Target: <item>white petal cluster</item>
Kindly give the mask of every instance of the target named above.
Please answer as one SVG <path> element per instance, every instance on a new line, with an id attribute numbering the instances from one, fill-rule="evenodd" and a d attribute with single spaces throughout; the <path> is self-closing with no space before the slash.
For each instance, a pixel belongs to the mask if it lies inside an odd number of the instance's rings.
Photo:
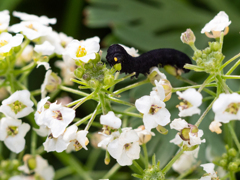
<path id="1" fill-rule="evenodd" d="M 212 107 L 213 112 L 214 110 L 215 116 L 214 120 L 220 122 L 224 123 L 228 123 L 231 120 L 240 120 L 240 95 L 236 93 L 231 94 L 227 94 L 221 93 L 218 98 L 214 103 Z"/>
<path id="2" fill-rule="evenodd" d="M 222 132 L 221 128 L 219 127 L 223 125 L 219 122 L 214 120 L 214 122 L 213 120 L 209 126 L 209 128 L 212 132 L 216 132 L 217 134 L 221 134 Z"/>
<path id="3" fill-rule="evenodd" d="M 208 175 L 202 177 L 198 180 L 208 180 L 215 179 L 216 178 L 217 180 L 217 175 L 215 171 L 214 170 L 214 166 L 216 166 L 212 163 L 209 163 L 200 165 L 201 167 L 202 165 L 204 172 L 205 170 Z"/>
<path id="4" fill-rule="evenodd" d="M 0 11 L 0 31 L 4 31 L 7 30 L 7 29 L 9 25 L 10 18 L 9 11 L 7 10 L 2 10 L 4 11 Z"/>
<path id="5" fill-rule="evenodd" d="M 69 55 L 72 59 L 77 60 L 79 60 L 86 63 L 91 59 L 95 59 L 96 57 L 95 53 L 96 53 L 100 50 L 99 39 L 98 37 L 94 37 L 92 38 L 86 39 L 85 41 L 81 41 L 75 40 L 72 41 L 67 45 L 65 54 Z"/>
<path id="6" fill-rule="evenodd" d="M 231 21 L 229 21 L 229 17 L 228 16 L 224 11 L 220 11 L 209 23 L 207 23 L 201 31 L 201 33 L 209 32 L 214 31 L 222 31 L 231 24 Z"/>
<path id="7" fill-rule="evenodd" d="M 14 36 L 13 36 L 10 34 L 6 32 L 4 32 L 0 34 L 0 53 L 5 53 L 9 52 L 12 48 L 18 46 L 22 43 L 23 39 L 23 35 L 19 34 L 17 34 Z"/>
<path id="8" fill-rule="evenodd" d="M 43 43 L 39 45 L 35 45 L 34 50 L 35 51 L 40 54 L 43 55 L 50 55 L 54 53 L 55 47 L 47 41 L 44 41 Z"/>
<path id="9" fill-rule="evenodd" d="M 2 101 L 2 105 L 0 107 L 0 112 L 4 113 L 5 115 L 16 119 L 19 118 L 26 116 L 32 112 L 33 112 L 33 107 L 32 109 L 33 103 L 30 99 L 30 92 L 27 90 L 20 90 L 22 91 L 17 91 L 14 93 L 8 98 Z"/>
<path id="10" fill-rule="evenodd" d="M 180 133 L 177 133 L 174 139 L 173 138 L 170 142 L 175 144 L 177 145 L 181 145 L 179 144 L 183 143 L 183 145 L 188 145 L 186 146 L 191 147 L 197 145 L 198 145 L 205 142 L 205 139 L 201 140 L 202 135 L 203 137 L 203 131 L 201 129 L 197 129 L 199 130 L 195 133 L 191 133 L 193 132 L 189 131 L 189 139 L 187 140 L 183 140 L 185 139 L 181 138 Z M 175 129 L 179 131 L 183 131 L 182 130 L 187 128 L 191 128 L 189 124 L 183 119 L 177 118 L 179 119 L 175 119 L 171 122 L 170 127 L 171 129 Z"/>
<path id="11" fill-rule="evenodd" d="M 181 102 L 179 106 L 178 104 L 178 108 L 180 111 L 178 115 L 181 117 L 192 116 L 194 114 L 200 114 L 200 109 L 198 107 L 201 105 L 202 101 L 202 95 L 193 88 L 190 88 L 185 91 L 181 93 L 181 92 L 178 91 L 176 92 L 180 99 L 183 99 L 184 102 Z"/>
<path id="12" fill-rule="evenodd" d="M 18 153 L 22 151 L 24 149 L 25 145 L 25 140 L 24 138 L 26 134 L 30 129 L 30 125 L 26 123 L 22 123 L 22 121 L 17 119 L 14 119 L 10 117 L 5 117 L 0 120 L 0 140 L 5 142 L 3 143 L 13 152 Z"/>
<path id="13" fill-rule="evenodd" d="M 117 129 L 121 127 L 122 122 L 120 118 L 116 117 L 114 113 L 111 111 L 110 111 L 105 115 L 101 115 L 100 118 L 100 123 L 103 125 L 108 126 L 114 129 Z"/>
<path id="14" fill-rule="evenodd" d="M 108 144 L 107 149 L 110 155 L 117 160 L 118 163 L 122 166 L 130 165 L 132 164 L 132 160 L 140 158 L 139 157 L 140 153 L 139 138 L 136 132 L 135 131 L 128 128 L 124 128 L 126 129 L 122 129 L 122 133 L 119 136 L 119 137 L 113 140 Z"/>
<path id="15" fill-rule="evenodd" d="M 159 125 L 163 126 L 167 125 L 170 121 L 170 115 L 169 111 L 165 108 L 165 104 L 159 95 L 160 94 L 155 91 L 151 91 L 150 96 L 146 95 L 136 100 L 135 105 L 137 109 L 139 112 L 143 113 L 143 120 L 145 128 L 149 131 L 151 131 L 152 128 L 155 128 Z M 164 93 L 159 93 L 162 94 Z"/>

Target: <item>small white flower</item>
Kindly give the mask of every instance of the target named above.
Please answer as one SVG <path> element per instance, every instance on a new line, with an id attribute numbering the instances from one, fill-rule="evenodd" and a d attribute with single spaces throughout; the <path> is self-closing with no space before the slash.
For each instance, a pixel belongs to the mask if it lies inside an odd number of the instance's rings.
<path id="1" fill-rule="evenodd" d="M 30 40 L 33 40 L 46 35 L 52 32 L 52 28 L 50 27 L 48 27 L 40 23 L 36 22 L 30 22 L 26 21 L 18 24 L 12 25 L 14 26 L 9 27 L 9 31 L 15 32 L 16 33 L 20 32 L 24 35 Z"/>
<path id="2" fill-rule="evenodd" d="M 17 34 L 14 36 L 13 36 L 10 34 L 6 32 L 4 32 L 0 34 L 0 53 L 4 53 L 8 52 L 14 47 L 18 46 L 22 43 L 23 39 L 23 35 L 19 34 Z"/>
<path id="3" fill-rule="evenodd" d="M 117 139 L 120 135 L 119 131 L 116 131 L 114 132 L 109 135 L 104 134 L 102 133 L 98 133 L 103 136 L 101 136 L 102 140 L 98 143 L 98 147 L 100 147 L 104 149 L 106 149 L 109 143 L 111 142 L 115 139 Z"/>
<path id="4" fill-rule="evenodd" d="M 10 18 L 9 11 L 7 10 L 2 10 L 4 11 L 0 11 L 0 31 L 4 31 L 7 30 L 7 29 L 9 25 Z"/>
<path id="5" fill-rule="evenodd" d="M 157 81 L 156 79 L 154 82 L 156 86 L 156 87 L 153 88 L 153 91 L 156 91 L 160 99 L 160 100 L 164 101 L 165 97 L 165 91 L 163 86 L 162 85 L 162 80 Z"/>
<path id="6" fill-rule="evenodd" d="M 121 46 L 125 49 L 127 53 L 133 57 L 138 57 L 139 55 L 138 50 L 136 50 L 136 49 L 132 47 L 130 48 L 124 45 L 120 44 L 119 45 Z"/>
<path id="7" fill-rule="evenodd" d="M 209 175 L 201 177 L 199 180 L 211 180 L 213 178 L 217 178 L 217 175 L 215 171 L 214 170 L 214 164 L 212 163 L 207 163 L 205 164 L 199 165 L 203 167 L 204 171 L 207 171 L 205 172 Z"/>
<path id="8" fill-rule="evenodd" d="M 65 130 L 68 125 L 72 122 L 75 117 L 75 110 L 65 107 L 60 104 L 54 103 L 50 104 L 50 105 L 49 109 L 46 110 L 44 114 L 44 118 L 42 120 L 43 125 L 45 125 L 49 128 L 51 129 L 52 134 L 55 138 L 61 135 Z"/>
<path id="9" fill-rule="evenodd" d="M 184 119 L 178 118 L 176 119 L 175 119 L 171 122 L 170 127 L 171 129 L 175 129 L 179 131 L 180 131 L 185 128 L 188 128 L 188 124 Z"/>
<path id="10" fill-rule="evenodd" d="M 178 115 L 181 117 L 192 116 L 194 114 L 200 114 L 200 109 L 198 107 L 201 105 L 202 101 L 202 95 L 193 88 L 190 88 L 185 91 L 181 93 L 181 92 L 178 91 L 176 92 L 180 99 L 183 99 L 183 102 L 182 102 L 177 106 L 180 111 Z"/>
<path id="11" fill-rule="evenodd" d="M 81 60 L 81 61 L 86 63 L 91 59 L 95 59 L 96 57 L 95 53 L 97 53 L 99 51 L 100 47 L 99 43 L 94 39 L 90 39 L 90 40 L 81 41 L 75 40 L 72 41 L 67 45 L 66 50 L 68 55 L 73 59 L 77 60 Z"/>
<path id="12" fill-rule="evenodd" d="M 174 162 L 174 164 L 172 166 L 173 169 L 180 174 L 181 174 L 187 171 L 188 170 L 197 162 L 196 159 L 198 155 L 199 147 L 194 150 L 192 151 L 184 151 L 182 155 L 180 156 L 178 160 Z"/>
<path id="13" fill-rule="evenodd" d="M 214 122 L 213 120 L 209 126 L 209 128 L 212 132 L 216 132 L 217 134 L 221 134 L 222 132 L 221 128 L 219 127 L 223 125 L 219 122 L 214 120 Z"/>
<path id="14" fill-rule="evenodd" d="M 79 132 L 78 130 L 76 137 L 76 141 L 79 143 L 76 143 L 81 145 L 76 146 L 78 145 L 75 145 L 75 149 L 77 149 L 77 150 L 82 148 L 82 147 L 86 150 L 88 150 L 86 146 L 89 142 L 88 138 L 86 137 L 88 133 L 88 131 L 84 130 L 80 130 Z"/>
<path id="15" fill-rule="evenodd" d="M 157 93 L 158 92 L 152 91 L 150 95 L 151 96 L 144 96 L 136 100 L 135 105 L 138 111 L 142 113 L 143 113 L 143 120 L 145 128 L 149 131 L 151 131 L 151 129 L 156 127 L 159 125 L 163 126 L 167 125 L 170 121 L 170 115 L 169 111 L 165 108 L 165 104 L 159 97 Z"/>
<path id="16" fill-rule="evenodd" d="M 35 51 L 40 54 L 43 55 L 50 55 L 54 53 L 55 47 L 48 42 L 49 41 L 45 41 L 40 45 L 35 45 L 34 50 Z"/>
<path id="17" fill-rule="evenodd" d="M 33 107 L 33 103 L 30 99 L 30 92 L 27 90 L 20 90 L 22 91 L 17 91 L 14 93 L 8 98 L 2 101 L 2 105 L 0 107 L 0 112 L 4 113 L 7 116 L 14 118 L 20 118 L 26 116 L 32 112 L 33 110 L 32 105 Z"/>
<path id="18" fill-rule="evenodd" d="M 63 134 L 59 136 L 56 138 L 55 138 L 50 134 L 47 138 L 45 142 L 43 143 L 44 149 L 45 151 L 50 152 L 52 151 L 61 152 L 67 149 L 67 148 L 70 143 L 71 142 L 63 140 Z"/>
<path id="19" fill-rule="evenodd" d="M 140 154 L 139 138 L 136 132 L 135 131 L 128 128 L 124 128 L 126 129 L 121 129 L 123 130 L 119 138 L 113 140 L 113 141 L 108 144 L 107 149 L 110 155 L 117 160 L 118 163 L 122 166 L 130 165 L 132 164 L 132 160 L 137 159 L 139 158 Z"/>
<path id="20" fill-rule="evenodd" d="M 24 149 L 25 145 L 25 141 L 24 137 L 26 134 L 30 129 L 30 125 L 26 123 L 22 123 L 22 121 L 17 119 L 14 119 L 10 117 L 5 117 L 0 120 L 0 140 L 3 141 L 4 141 L 5 145 L 12 151 L 16 153 L 18 153 L 22 151 Z"/>
<path id="21" fill-rule="evenodd" d="M 155 80 L 160 81 L 162 79 L 167 79 L 166 75 L 165 74 L 160 72 L 158 67 L 154 66 L 155 67 L 150 68 L 149 74 L 151 75 L 152 73 L 154 77 L 153 76 L 154 80 L 155 82 Z"/>
<path id="22" fill-rule="evenodd" d="M 39 17 L 35 15 L 31 14 L 29 14 L 21 12 L 13 11 L 13 16 L 20 18 L 21 20 L 26 21 L 37 22 L 45 25 L 52 24 L 56 24 L 56 20 L 57 22 L 56 18 L 49 18 L 45 16 L 41 16 Z"/>
<path id="23" fill-rule="evenodd" d="M 105 125 L 113 128 L 116 129 L 120 128 L 122 123 L 121 119 L 115 116 L 115 114 L 111 111 L 110 111 L 105 115 L 101 115 L 100 118 L 100 123 L 103 125 Z"/>
<path id="24" fill-rule="evenodd" d="M 40 99 L 42 100 L 38 102 L 37 106 L 37 110 L 34 115 L 35 116 L 35 120 L 36 122 L 39 126 L 44 125 L 42 119 L 44 118 L 45 114 L 44 114 L 46 109 L 44 108 L 46 107 L 44 107 L 50 97 L 45 97 L 47 98 Z"/>
<path id="25" fill-rule="evenodd" d="M 212 107 L 213 112 L 214 110 L 215 116 L 214 120 L 220 122 L 224 123 L 228 123 L 231 120 L 240 120 L 240 95 L 236 93 L 231 94 L 227 94 L 221 93 L 218 98 L 214 103 Z"/>
<path id="26" fill-rule="evenodd" d="M 231 24 L 231 21 L 229 21 L 229 17 L 228 16 L 224 11 L 220 11 L 209 23 L 207 23 L 201 31 L 201 33 L 209 32 L 214 31 L 222 31 Z"/>
<path id="27" fill-rule="evenodd" d="M 42 137 L 46 137 L 50 132 L 50 130 L 47 126 L 43 125 L 41 125 L 39 129 L 33 128 L 33 129 L 38 135 Z"/>
<path id="28" fill-rule="evenodd" d="M 152 136 L 156 136 L 155 135 L 153 132 L 149 132 L 148 129 L 147 131 L 143 125 L 141 126 L 136 129 L 134 129 L 135 133 L 136 131 L 139 137 L 139 143 L 140 145 L 145 144 L 149 141 L 150 141 Z"/>
<path id="29" fill-rule="evenodd" d="M 33 59 L 33 46 L 31 45 L 27 45 L 24 49 L 20 56 L 17 58 L 16 63 L 17 66 L 22 66 L 29 62 Z"/>

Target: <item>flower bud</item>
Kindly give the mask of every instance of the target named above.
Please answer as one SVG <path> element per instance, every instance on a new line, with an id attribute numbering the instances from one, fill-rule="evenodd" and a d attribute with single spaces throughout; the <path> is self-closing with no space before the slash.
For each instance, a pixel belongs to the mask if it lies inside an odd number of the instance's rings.
<path id="1" fill-rule="evenodd" d="M 85 69 L 92 69 L 93 67 L 93 63 L 89 62 L 90 63 L 85 63 L 84 66 Z"/>
<path id="2" fill-rule="evenodd" d="M 56 73 L 52 72 L 49 78 L 48 82 L 46 86 L 46 90 L 49 92 L 53 92 L 53 91 L 57 90 L 58 87 L 61 83 L 61 78 L 59 76 L 58 77 Z"/>
<path id="3" fill-rule="evenodd" d="M 159 81 L 158 82 L 162 79 L 166 79 L 167 78 L 164 73 L 161 73 L 158 68 L 159 67 L 152 67 L 150 70 L 150 74 L 149 72 L 148 78 L 153 85 L 155 85 L 155 80 Z"/>
<path id="4" fill-rule="evenodd" d="M 185 128 L 181 130 L 179 136 L 185 141 L 189 141 L 190 139 L 189 132 L 190 134 L 190 128 Z"/>
<path id="5" fill-rule="evenodd" d="M 120 71 L 122 68 L 121 63 L 118 63 L 113 66 L 117 71 Z"/>
<path id="6" fill-rule="evenodd" d="M 228 170 L 232 171 L 236 171 L 238 168 L 238 164 L 235 162 L 230 162 L 228 166 Z"/>
<path id="7" fill-rule="evenodd" d="M 113 83 L 114 79 L 114 76 L 112 75 L 106 75 L 104 78 L 104 83 L 105 85 L 109 85 Z"/>
<path id="8" fill-rule="evenodd" d="M 203 52 L 205 54 L 210 54 L 211 52 L 211 51 L 210 47 L 208 47 L 204 49 Z"/>
<path id="9" fill-rule="evenodd" d="M 226 167 L 228 163 L 227 159 L 221 159 L 219 162 L 220 166 L 225 167 Z"/>
<path id="10" fill-rule="evenodd" d="M 97 88 L 99 85 L 100 84 L 98 80 L 93 79 L 92 78 L 89 82 L 90 87 L 95 88 Z"/>
<path id="11" fill-rule="evenodd" d="M 91 77 L 89 73 L 85 73 L 82 78 L 87 81 L 88 81 L 92 78 Z"/>
<path id="12" fill-rule="evenodd" d="M 218 51 L 221 47 L 221 46 L 219 42 L 213 42 L 209 44 L 210 48 L 214 51 Z"/>
<path id="13" fill-rule="evenodd" d="M 189 44 L 189 45 L 194 43 L 196 39 L 194 34 L 192 30 L 191 29 L 187 29 L 184 33 L 182 33 L 180 38 L 183 43 Z"/>
<path id="14" fill-rule="evenodd" d="M 182 74 L 182 73 L 181 69 L 180 71 L 174 67 L 170 65 L 165 65 L 164 68 L 168 73 L 174 76 L 178 76 Z"/>
<path id="15" fill-rule="evenodd" d="M 77 68 L 76 70 L 75 68 L 74 75 L 78 78 L 82 78 L 85 71 L 81 68 Z"/>
<path id="16" fill-rule="evenodd" d="M 137 133 L 139 137 L 139 143 L 140 145 L 145 144 L 151 140 L 152 135 L 156 135 L 155 134 L 146 130 L 144 125 L 139 126 L 136 130 L 135 128 L 135 130 Z"/>
<path id="17" fill-rule="evenodd" d="M 108 151 L 106 151 L 104 162 L 107 166 L 110 162 L 110 157 Z"/>
<path id="18" fill-rule="evenodd" d="M 196 50 L 194 53 L 194 57 L 198 58 L 201 57 L 202 53 L 202 51 L 200 50 Z"/>
<path id="19" fill-rule="evenodd" d="M 160 84 L 163 86 L 165 94 L 165 99 L 163 101 L 165 102 L 169 100 L 170 100 L 172 93 L 172 87 L 170 81 L 169 81 L 166 79 L 161 79 Z"/>
<path id="20" fill-rule="evenodd" d="M 223 153 L 222 156 L 222 158 L 227 159 L 228 157 L 227 153 Z"/>
<path id="21" fill-rule="evenodd" d="M 236 149 L 232 148 L 230 148 L 227 153 L 230 154 L 228 155 L 234 157 L 238 154 L 237 153 Z"/>
<path id="22" fill-rule="evenodd" d="M 9 167 L 10 163 L 10 162 L 6 160 L 2 160 L 0 166 L 1 164 L 1 169 L 7 169 Z"/>
<path id="23" fill-rule="evenodd" d="M 162 126 L 160 125 L 159 124 L 156 128 L 158 132 L 164 135 L 168 134 L 168 130 Z"/>
<path id="24" fill-rule="evenodd" d="M 240 159 L 238 158 L 239 159 L 235 159 L 234 162 L 238 164 L 239 167 L 240 163 Z"/>
<path id="25" fill-rule="evenodd" d="M 11 163 L 13 165 L 13 169 L 16 170 L 18 170 L 19 165 L 20 167 L 20 163 L 17 159 L 13 159 Z"/>

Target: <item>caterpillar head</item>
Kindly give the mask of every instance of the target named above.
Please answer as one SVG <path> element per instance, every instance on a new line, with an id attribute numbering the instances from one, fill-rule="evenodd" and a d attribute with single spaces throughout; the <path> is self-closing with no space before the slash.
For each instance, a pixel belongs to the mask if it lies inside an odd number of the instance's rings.
<path id="1" fill-rule="evenodd" d="M 125 61 L 126 61 L 126 53 L 127 53 L 123 47 L 117 44 L 114 44 L 110 46 L 107 51 L 107 55 L 106 58 L 108 62 L 111 65 L 109 66 L 114 66 L 115 64 L 122 63 Z"/>

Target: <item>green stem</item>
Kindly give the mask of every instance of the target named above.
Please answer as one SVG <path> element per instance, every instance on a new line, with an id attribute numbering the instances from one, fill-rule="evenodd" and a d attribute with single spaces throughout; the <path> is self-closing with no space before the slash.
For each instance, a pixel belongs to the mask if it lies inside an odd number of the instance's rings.
<path id="1" fill-rule="evenodd" d="M 236 180 L 235 173 L 231 171 L 230 172 L 230 177 L 229 175 L 230 179 L 231 180 Z"/>
<path id="2" fill-rule="evenodd" d="M 137 170 L 138 170 L 140 174 L 143 174 L 143 170 L 141 166 L 134 160 L 133 159 L 133 164 Z"/>
<path id="3" fill-rule="evenodd" d="M 18 59 L 21 55 L 24 50 L 30 42 L 30 40 L 29 39 L 25 39 L 25 41 L 21 44 L 23 45 L 21 49 L 16 55 L 16 59 Z"/>
<path id="4" fill-rule="evenodd" d="M 141 81 L 130 85 L 116 91 L 114 91 L 114 94 L 119 94 L 123 92 L 136 87 L 150 82 L 149 79 L 147 79 L 142 81 Z"/>
<path id="5" fill-rule="evenodd" d="M 99 91 L 98 96 L 101 104 L 102 110 L 102 111 L 104 115 L 107 114 L 108 110 L 107 112 L 105 100 L 106 97 L 104 93 L 100 92 Z"/>
<path id="6" fill-rule="evenodd" d="M 84 86 L 88 86 L 88 84 L 84 82 L 71 78 L 70 80 L 73 82 L 76 82 L 74 83 L 80 84 Z"/>
<path id="7" fill-rule="evenodd" d="M 198 90 L 198 92 L 201 92 L 204 87 L 208 84 L 213 81 L 212 77 L 213 79 L 213 75 L 209 75 L 207 79 L 206 79 Z"/>
<path id="8" fill-rule="evenodd" d="M 41 94 L 41 90 L 39 89 L 31 91 L 31 95 L 34 96 L 40 95 Z"/>
<path id="9" fill-rule="evenodd" d="M 230 63 L 239 57 L 240 57 L 240 53 L 236 55 L 232 58 L 227 61 L 220 67 L 220 71 Z"/>
<path id="10" fill-rule="evenodd" d="M 142 118 L 144 117 L 140 114 L 135 113 L 131 112 L 124 112 L 126 111 L 122 112 L 113 110 L 115 112 L 113 113 L 120 114 L 134 117 Z"/>
<path id="11" fill-rule="evenodd" d="M 60 86 L 59 88 L 64 91 L 71 92 L 69 93 L 77 94 L 83 96 L 89 96 L 89 94 L 81 91 L 77 90 L 64 86 Z"/>
<path id="12" fill-rule="evenodd" d="M 135 105 L 131 103 L 118 99 L 111 97 L 107 96 L 107 100 L 108 99 L 114 102 L 125 105 L 135 107 Z"/>
<path id="13" fill-rule="evenodd" d="M 199 127 L 200 124 L 204 118 L 211 109 L 214 102 L 215 102 L 216 98 L 212 101 L 212 102 L 207 108 L 198 120 L 195 124 L 195 126 Z"/>
<path id="14" fill-rule="evenodd" d="M 121 167 L 117 162 L 108 172 L 105 176 L 104 174 L 104 177 L 101 179 L 108 179 L 116 173 Z"/>
<path id="15" fill-rule="evenodd" d="M 117 80 L 119 76 L 120 72 L 116 72 L 114 80 Z M 111 86 L 109 91 L 112 92 L 113 92 L 115 85 Z"/>
<path id="16" fill-rule="evenodd" d="M 36 149 L 37 139 L 37 135 L 35 131 L 33 130 L 32 129 L 31 136 L 31 155 L 35 156 L 36 154 Z"/>
<path id="17" fill-rule="evenodd" d="M 123 81 L 128 78 L 136 74 L 135 72 L 133 73 L 132 73 L 120 79 L 114 81 L 114 83 L 110 85 L 104 86 L 104 89 L 107 89 L 113 86 L 122 81 Z"/>
<path id="18" fill-rule="evenodd" d="M 240 154 L 240 144 L 235 132 L 231 124 L 232 123 L 228 123 L 228 128 L 232 137 L 232 138 L 234 141 L 238 149 L 238 150 Z"/>
<path id="19" fill-rule="evenodd" d="M 76 110 L 79 106 L 85 102 L 93 97 L 94 94 L 95 96 L 95 92 L 92 92 L 91 94 L 84 98 L 73 107 L 72 109 Z M 67 106 L 68 106 L 68 105 L 67 104 Z"/>
<path id="20" fill-rule="evenodd" d="M 225 82 L 221 77 L 219 74 L 216 75 L 217 83 L 221 85 L 219 87 L 223 88 L 221 89 L 224 90 L 225 93 L 229 93 L 229 88 Z"/>
<path id="21" fill-rule="evenodd" d="M 236 75 L 237 76 L 231 75 L 223 75 L 222 78 L 227 79 L 240 79 L 240 76 Z"/>
<path id="22" fill-rule="evenodd" d="M 221 32 L 220 36 L 220 40 L 219 40 L 221 48 L 220 47 L 220 51 L 222 54 L 223 42 L 224 36 L 224 32 Z"/>
<path id="23" fill-rule="evenodd" d="M 174 88 L 172 88 L 172 92 L 183 91 L 190 88 L 199 88 L 203 85 L 192 85 L 194 86 L 189 86 Z M 210 83 L 212 84 L 208 84 L 203 87 L 216 87 L 216 83 Z"/>
<path id="24" fill-rule="evenodd" d="M 64 168 L 59 169 L 56 171 L 55 172 L 54 180 L 57 180 L 69 175 L 73 174 L 73 172 L 72 168 L 68 167 L 64 167 Z"/>
<path id="25" fill-rule="evenodd" d="M 98 113 L 98 111 L 99 111 L 101 107 L 101 103 L 99 102 L 96 108 L 92 114 L 91 118 L 86 126 L 84 130 L 88 131 L 91 126 L 91 125 L 93 122 L 95 118 Z"/>
<path id="26" fill-rule="evenodd" d="M 145 165 L 145 169 L 148 169 L 149 162 L 148 159 L 148 154 L 146 144 L 145 142 L 143 145 L 142 143 L 142 146 L 144 154 L 144 158 L 145 160 L 144 161 Z"/>
<path id="27" fill-rule="evenodd" d="M 13 72 L 14 75 L 16 76 L 27 71 L 31 71 L 36 65 L 36 63 L 35 62 L 31 62 L 31 63 L 25 66 L 21 69 L 15 70 Z"/>
<path id="28" fill-rule="evenodd" d="M 182 147 L 181 149 L 172 159 L 167 165 L 163 168 L 162 173 L 166 174 L 168 171 L 169 169 L 170 171 L 170 169 L 176 160 L 183 154 L 184 150 Z"/>
<path id="29" fill-rule="evenodd" d="M 240 64 L 240 60 L 238 60 L 229 70 L 225 75 L 230 75 L 239 65 Z"/>

